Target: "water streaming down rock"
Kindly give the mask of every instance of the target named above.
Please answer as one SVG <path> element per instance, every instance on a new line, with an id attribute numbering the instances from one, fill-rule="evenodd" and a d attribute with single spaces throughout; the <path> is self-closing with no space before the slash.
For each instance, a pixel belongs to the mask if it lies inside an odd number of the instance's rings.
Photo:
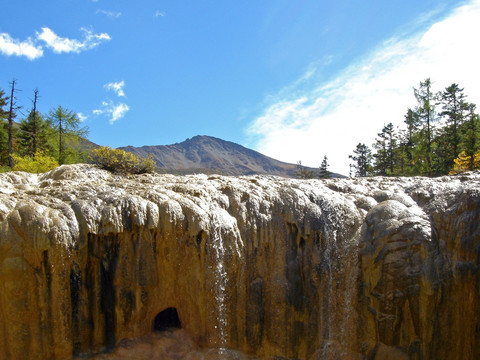
<path id="1" fill-rule="evenodd" d="M 225 258 L 225 251 L 224 242 L 222 238 L 221 230 L 219 227 L 220 222 L 217 214 L 213 213 L 212 218 L 212 224 L 211 237 L 213 250 L 215 254 L 215 263 L 213 264 L 215 275 L 215 281 L 213 284 L 213 291 L 216 304 L 216 313 L 212 315 L 217 319 L 217 325 L 214 326 L 219 332 L 219 346 L 223 347 L 227 345 L 227 338 L 226 333 L 228 325 L 228 322 L 226 314 L 226 305 L 225 301 L 227 288 L 228 276 L 226 269 Z"/>
<path id="2" fill-rule="evenodd" d="M 20 173 L 0 174 L 0 355 L 8 359 L 62 359 L 113 350 L 111 357 L 149 351 L 164 359 L 240 359 L 252 356 L 262 359 L 317 359 L 406 358 L 477 359 L 480 355 L 480 302 L 479 289 L 480 197 L 479 174 L 433 179 L 398 179 L 388 178 L 299 181 L 263 176 L 246 177 L 145 175 L 121 178 L 85 165 L 64 166 L 42 176 Z M 157 315 L 175 310 L 180 329 L 147 335 L 157 328 Z"/>

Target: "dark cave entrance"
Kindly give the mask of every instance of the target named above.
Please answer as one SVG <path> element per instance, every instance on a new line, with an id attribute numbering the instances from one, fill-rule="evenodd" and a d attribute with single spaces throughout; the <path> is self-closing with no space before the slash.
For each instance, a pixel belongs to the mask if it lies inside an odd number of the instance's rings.
<path id="1" fill-rule="evenodd" d="M 159 332 L 168 330 L 173 329 L 178 329 L 182 328 L 181 322 L 176 308 L 174 307 L 170 307 L 158 313 L 155 317 L 153 331 Z"/>

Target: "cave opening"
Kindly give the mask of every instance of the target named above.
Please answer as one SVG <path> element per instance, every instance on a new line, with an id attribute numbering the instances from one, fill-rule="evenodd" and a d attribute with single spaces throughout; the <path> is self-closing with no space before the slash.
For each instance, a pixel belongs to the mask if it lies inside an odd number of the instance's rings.
<path id="1" fill-rule="evenodd" d="M 177 309 L 174 307 L 170 307 L 160 312 L 155 316 L 154 323 L 154 331 L 159 332 L 174 329 L 181 329 L 182 327 L 180 319 L 178 315 Z"/>

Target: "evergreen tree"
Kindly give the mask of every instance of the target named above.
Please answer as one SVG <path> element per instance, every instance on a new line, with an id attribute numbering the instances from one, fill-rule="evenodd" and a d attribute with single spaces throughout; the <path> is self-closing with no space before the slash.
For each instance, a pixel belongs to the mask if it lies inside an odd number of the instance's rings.
<path id="1" fill-rule="evenodd" d="M 377 138 L 374 147 L 377 151 L 374 155 L 375 161 L 375 168 L 376 174 L 381 175 L 393 175 L 395 168 L 395 150 L 397 141 L 395 135 L 394 127 L 393 123 L 389 123 L 383 127 L 382 132 L 377 134 Z"/>
<path id="2" fill-rule="evenodd" d="M 448 174 L 453 166 L 453 160 L 451 157 L 453 153 L 451 150 L 451 146 L 449 133 L 446 127 L 438 129 L 437 135 L 435 137 L 435 146 L 433 151 L 432 164 L 432 175 L 443 175 Z"/>
<path id="3" fill-rule="evenodd" d="M 372 158 L 371 151 L 366 144 L 359 143 L 354 151 L 354 155 L 351 155 L 348 157 L 354 161 L 353 167 L 355 168 L 355 175 L 361 177 L 365 177 L 370 175 L 372 168 L 371 164 Z"/>
<path id="4" fill-rule="evenodd" d="M 377 134 L 376 142 L 372 145 L 376 149 L 376 153 L 373 155 L 374 161 L 374 166 L 375 174 L 382 176 L 387 175 L 387 149 L 386 134 L 382 132 Z"/>
<path id="5" fill-rule="evenodd" d="M 26 119 L 21 120 L 19 127 L 19 131 L 18 135 L 20 147 L 20 152 L 22 156 L 26 156 L 35 157 L 36 152 L 40 152 L 46 155 L 54 156 L 57 149 L 54 142 L 55 135 L 55 131 L 48 120 L 44 119 L 41 113 L 32 109 Z"/>
<path id="6" fill-rule="evenodd" d="M 465 100 L 464 89 L 460 89 L 458 85 L 454 83 L 448 87 L 442 92 L 438 94 L 438 97 L 443 111 L 439 114 L 445 118 L 445 125 L 444 130 L 442 133 L 444 150 L 442 155 L 446 157 L 443 161 L 447 174 L 453 165 L 453 160 L 459 155 L 460 133 L 459 129 L 463 122 L 466 113 L 468 109 L 468 105 Z"/>
<path id="7" fill-rule="evenodd" d="M 49 112 L 49 120 L 56 130 L 58 135 L 58 163 L 63 164 L 67 161 L 69 153 L 68 150 L 72 151 L 73 149 L 68 149 L 67 144 L 78 140 L 78 137 L 85 136 L 88 132 L 88 128 L 84 127 L 80 127 L 81 122 L 76 114 L 72 110 L 65 109 L 61 106 L 59 106 Z"/>
<path id="8" fill-rule="evenodd" d="M 398 176 L 403 176 L 407 173 L 407 169 L 410 165 L 410 161 L 408 159 L 408 150 L 407 146 L 408 142 L 408 136 L 406 130 L 397 129 L 397 145 L 394 149 L 395 165 L 394 173 Z"/>
<path id="9" fill-rule="evenodd" d="M 321 165 L 319 169 L 319 175 L 318 173 L 319 178 L 325 179 L 326 178 L 330 178 L 331 176 L 331 174 L 328 169 L 329 165 L 327 156 L 325 155 L 322 161 Z"/>
<path id="10" fill-rule="evenodd" d="M 16 104 L 16 95 L 15 97 L 16 88 L 15 90 L 16 81 L 14 78 L 11 83 L 11 94 L 9 98 L 10 102 L 9 101 L 8 122 L 8 166 L 12 169 L 14 165 L 13 156 L 13 150 L 14 134 L 13 121 L 16 116 L 16 111 L 21 108 Z"/>
<path id="11" fill-rule="evenodd" d="M 296 177 L 300 179 L 310 179 L 314 178 L 314 174 L 313 170 L 310 170 L 306 168 L 306 167 L 302 165 L 301 161 L 298 161 L 297 164 Z"/>
<path id="12" fill-rule="evenodd" d="M 480 151 L 480 120 L 479 115 L 475 113 L 476 105 L 474 104 L 468 104 L 468 114 L 464 123 L 461 128 L 462 135 L 461 140 L 459 147 L 461 151 L 465 153 L 465 155 L 469 160 L 469 170 L 473 170 L 474 168 L 475 155 Z"/>
<path id="13" fill-rule="evenodd" d="M 6 124 L 7 112 L 5 108 L 8 102 L 8 98 L 5 93 L 1 88 L 0 91 L 0 166 L 6 164 L 8 157 L 8 135 L 6 129 Z"/>
<path id="14" fill-rule="evenodd" d="M 402 143 L 403 153 L 406 160 L 406 163 L 402 172 L 402 174 L 410 174 L 414 165 L 414 155 L 415 141 L 417 137 L 419 130 L 420 122 L 417 113 L 410 108 L 409 108 L 404 118 L 404 122 L 407 127 L 406 132 L 402 138 Z"/>
<path id="15" fill-rule="evenodd" d="M 39 92 L 36 88 L 34 91 L 33 107 L 26 119 L 21 120 L 19 127 L 18 135 L 20 147 L 20 154 L 23 156 L 28 156 L 34 158 L 38 152 L 42 153 L 45 155 L 55 156 L 56 147 L 53 140 L 55 135 L 55 131 L 48 120 L 44 119 L 41 113 L 37 111 L 37 105 Z"/>
<path id="16" fill-rule="evenodd" d="M 8 100 L 8 98 L 3 90 L 0 87 L 0 119 L 5 120 L 7 115 L 7 110 L 6 112 L 5 106 L 7 106 Z"/>
<path id="17" fill-rule="evenodd" d="M 424 135 L 420 138 L 423 140 L 420 146 L 423 148 L 421 152 L 423 154 L 421 163 L 424 163 L 424 171 L 428 176 L 432 175 L 433 140 L 434 136 L 434 131 L 433 124 L 436 119 L 435 106 L 436 98 L 431 89 L 432 84 L 429 77 L 425 81 L 421 82 L 418 89 L 414 88 L 414 93 L 416 100 L 417 98 L 418 105 L 416 109 L 416 113 L 419 121 L 423 127 L 422 131 Z"/>
<path id="18" fill-rule="evenodd" d="M 389 173 L 389 175 L 394 175 L 395 171 L 395 165 L 396 161 L 395 156 L 396 154 L 395 149 L 397 146 L 398 139 L 397 141 L 393 123 L 390 123 L 386 125 L 382 131 L 386 134 L 387 142 L 387 162 Z"/>

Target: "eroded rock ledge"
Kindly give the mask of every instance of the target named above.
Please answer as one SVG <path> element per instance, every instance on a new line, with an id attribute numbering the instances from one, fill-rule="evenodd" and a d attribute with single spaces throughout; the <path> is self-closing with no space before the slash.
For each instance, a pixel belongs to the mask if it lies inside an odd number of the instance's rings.
<path id="1" fill-rule="evenodd" d="M 233 348 L 263 359 L 476 359 L 480 357 L 480 295 L 479 291 L 480 217 L 480 174 L 433 179 L 419 178 L 378 178 L 299 181 L 265 176 L 246 177 L 145 175 L 121 178 L 87 165 L 63 166 L 43 175 L 16 173 L 0 174 L 0 356 L 9 359 L 64 359 L 109 350 L 123 339 L 145 335 L 155 328 L 157 314 L 172 307 L 177 312 L 179 324 L 200 346 Z"/>

